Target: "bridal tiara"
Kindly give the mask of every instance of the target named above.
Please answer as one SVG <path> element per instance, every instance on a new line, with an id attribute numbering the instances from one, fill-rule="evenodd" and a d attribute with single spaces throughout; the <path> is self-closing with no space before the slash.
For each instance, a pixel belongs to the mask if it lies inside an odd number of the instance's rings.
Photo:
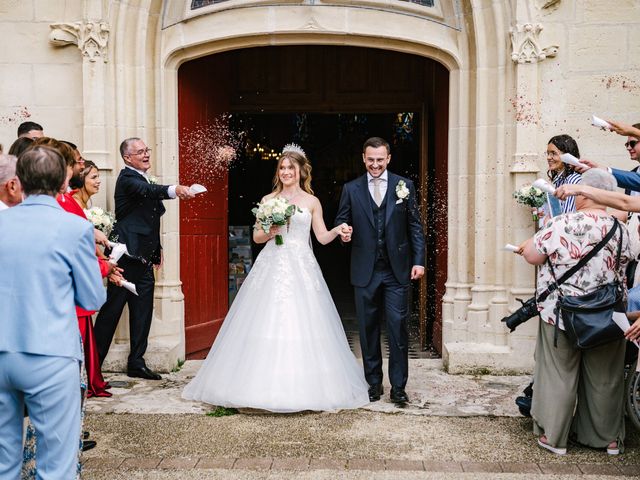
<path id="1" fill-rule="evenodd" d="M 302 156 L 306 159 L 306 155 L 304 150 L 298 145 L 294 143 L 289 143 L 283 147 L 282 153 L 290 152 L 294 152 L 297 153 Z"/>

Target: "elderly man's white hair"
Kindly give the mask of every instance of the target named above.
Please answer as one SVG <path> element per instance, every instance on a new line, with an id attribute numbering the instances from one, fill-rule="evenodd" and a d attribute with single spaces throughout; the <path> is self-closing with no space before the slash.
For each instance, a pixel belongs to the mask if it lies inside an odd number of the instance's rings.
<path id="1" fill-rule="evenodd" d="M 0 154 L 0 185 L 4 185 L 8 181 L 16 175 L 16 167 L 17 157 L 13 155 L 4 154 Z"/>
<path id="2" fill-rule="evenodd" d="M 614 191 L 617 186 L 617 182 L 613 175 L 605 170 L 597 168 L 591 168 L 582 174 L 581 180 L 581 184 L 608 191 Z"/>

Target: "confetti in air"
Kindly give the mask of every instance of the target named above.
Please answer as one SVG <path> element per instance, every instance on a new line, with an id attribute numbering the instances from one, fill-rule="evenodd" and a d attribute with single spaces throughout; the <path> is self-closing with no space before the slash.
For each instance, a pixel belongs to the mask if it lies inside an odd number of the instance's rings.
<path id="1" fill-rule="evenodd" d="M 232 165 L 243 143 L 244 134 L 232 131 L 228 126 L 230 115 L 226 114 L 215 118 L 211 123 L 203 124 L 197 124 L 193 127 L 183 127 L 180 137 L 181 158 L 194 181 L 204 184 L 210 180 L 223 179 Z"/>
<path id="2" fill-rule="evenodd" d="M 31 117 L 31 114 L 26 106 L 23 106 L 18 108 L 13 112 L 7 115 L 0 116 L 0 125 L 10 125 L 14 123 L 20 123 Z"/>

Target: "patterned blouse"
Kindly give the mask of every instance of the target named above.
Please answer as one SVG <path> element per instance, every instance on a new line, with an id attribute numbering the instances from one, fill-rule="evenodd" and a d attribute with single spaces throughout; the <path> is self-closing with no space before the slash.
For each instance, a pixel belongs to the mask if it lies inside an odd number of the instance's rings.
<path id="1" fill-rule="evenodd" d="M 553 180 L 553 184 L 556 189 L 562 185 L 569 184 L 579 184 L 581 180 L 581 176 L 578 172 L 574 172 L 567 175 L 563 173 L 559 175 Z M 562 213 L 571 213 L 576 211 L 575 203 L 575 196 L 570 196 L 565 200 L 560 202 L 562 209 Z"/>
<path id="2" fill-rule="evenodd" d="M 595 213 L 575 212 L 555 217 L 534 236 L 534 246 L 539 253 L 548 256 L 554 268 L 556 278 L 559 278 L 572 267 L 605 237 L 614 224 L 612 216 L 602 216 Z M 567 296 L 574 296 L 589 293 L 599 287 L 612 282 L 616 279 L 615 264 L 619 239 L 622 232 L 623 240 L 618 277 L 623 281 L 625 268 L 630 259 L 629 236 L 625 225 L 620 223 L 621 229 L 617 231 L 607 245 L 602 249 L 582 268 L 560 286 L 562 293 Z M 538 310 L 543 321 L 554 325 L 556 317 L 554 311 L 558 296 L 557 290 L 543 302 L 538 304 Z M 541 294 L 554 281 L 548 265 L 545 261 L 539 268 L 537 287 L 537 295 Z M 565 330 L 560 318 L 559 328 Z"/>

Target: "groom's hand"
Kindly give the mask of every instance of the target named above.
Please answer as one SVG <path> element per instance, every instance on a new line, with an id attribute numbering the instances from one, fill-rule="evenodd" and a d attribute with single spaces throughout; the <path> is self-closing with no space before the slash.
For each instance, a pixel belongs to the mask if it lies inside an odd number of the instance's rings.
<path id="1" fill-rule="evenodd" d="M 421 266 L 413 266 L 411 272 L 411 280 L 418 280 L 423 277 L 425 272 L 425 268 Z"/>
<path id="2" fill-rule="evenodd" d="M 353 229 L 352 227 L 346 224 L 341 224 L 340 227 L 339 234 L 342 242 L 350 242 Z"/>

